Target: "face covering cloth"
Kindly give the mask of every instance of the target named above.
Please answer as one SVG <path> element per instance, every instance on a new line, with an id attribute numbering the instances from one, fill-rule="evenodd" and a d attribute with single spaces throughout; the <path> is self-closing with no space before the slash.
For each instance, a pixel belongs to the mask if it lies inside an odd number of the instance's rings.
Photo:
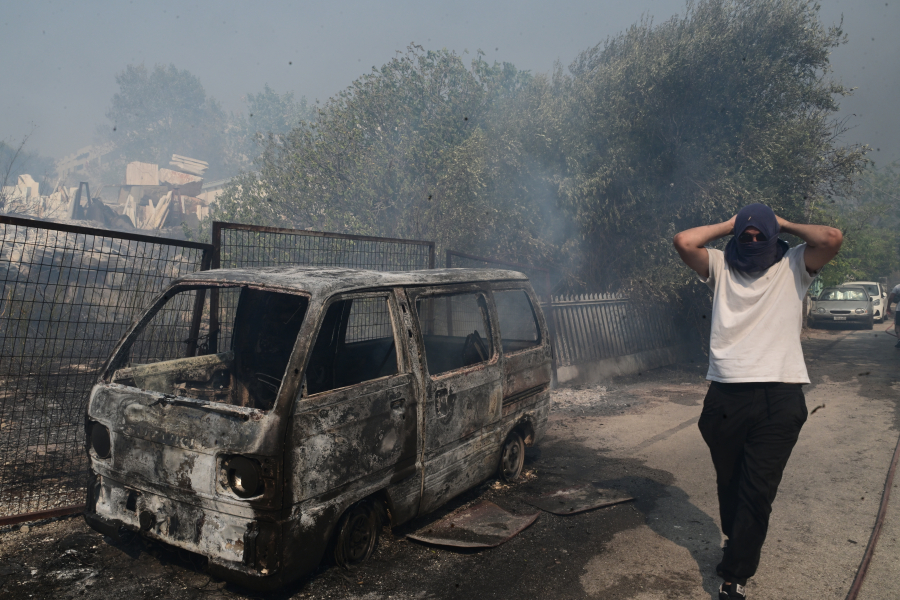
<path id="1" fill-rule="evenodd" d="M 780 229 L 774 212 L 766 205 L 755 203 L 742 208 L 737 214 L 733 232 L 734 236 L 725 247 L 725 258 L 731 268 L 747 273 L 763 271 L 780 261 L 790 246 L 785 241 L 778 239 Z M 745 243 L 740 243 L 737 238 L 749 227 L 755 227 L 767 240 Z"/>

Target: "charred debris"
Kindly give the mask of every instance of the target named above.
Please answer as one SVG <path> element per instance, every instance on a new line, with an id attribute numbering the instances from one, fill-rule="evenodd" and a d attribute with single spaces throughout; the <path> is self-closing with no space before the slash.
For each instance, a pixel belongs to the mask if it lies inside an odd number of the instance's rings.
<path id="1" fill-rule="evenodd" d="M 39 194 L 39 183 L 27 174 L 19 175 L 15 185 L 3 186 L 2 193 L 8 213 L 60 222 L 87 221 L 93 226 L 124 230 L 158 231 L 169 228 L 180 228 L 183 223 L 196 229 L 200 221 L 208 216 L 209 210 L 224 182 L 214 182 L 205 185 L 203 176 L 209 164 L 200 160 L 174 154 L 166 168 L 152 163 L 132 162 L 127 164 L 124 185 L 103 190 L 92 197 L 89 182 L 84 182 L 72 187 L 59 183 L 50 195 Z"/>

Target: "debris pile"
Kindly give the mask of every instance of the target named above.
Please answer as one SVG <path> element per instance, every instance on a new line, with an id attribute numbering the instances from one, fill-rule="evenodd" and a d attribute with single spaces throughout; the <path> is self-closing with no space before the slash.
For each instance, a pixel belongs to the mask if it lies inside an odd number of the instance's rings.
<path id="1" fill-rule="evenodd" d="M 204 176 L 209 163 L 173 153 L 168 169 L 152 163 L 132 162 L 126 166 L 125 183 L 105 201 L 91 195 L 88 183 L 82 181 L 78 187 L 69 187 L 59 184 L 51 194 L 42 197 L 39 192 L 39 184 L 29 175 L 20 175 L 15 186 L 4 186 L 0 198 L 0 208 L 3 212 L 63 221 L 91 221 L 93 225 L 121 229 L 158 230 L 168 227 L 181 227 L 183 222 L 195 230 L 200 221 L 208 216 L 210 200 L 202 197 Z"/>
<path id="2" fill-rule="evenodd" d="M 198 197 L 202 192 L 203 176 L 208 167 L 208 163 L 179 155 L 174 153 L 167 169 L 154 164 L 137 162 L 128 163 L 126 170 L 126 184 L 119 189 L 118 204 L 122 207 L 121 213 L 130 219 L 131 223 L 138 229 L 159 229 L 165 226 L 186 223 L 195 229 L 199 221 L 208 216 L 209 202 Z"/>

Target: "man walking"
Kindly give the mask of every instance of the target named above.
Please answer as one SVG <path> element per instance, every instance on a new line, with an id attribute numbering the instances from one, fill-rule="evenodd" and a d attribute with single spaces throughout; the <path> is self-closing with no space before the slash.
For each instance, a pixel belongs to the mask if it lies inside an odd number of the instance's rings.
<path id="1" fill-rule="evenodd" d="M 802 304 L 806 291 L 820 269 L 838 253 L 843 239 L 840 231 L 831 227 L 789 223 L 763 204 L 750 204 L 726 222 L 689 229 L 676 235 L 673 242 L 682 260 L 713 290 L 708 378 L 711 382 L 699 422 L 700 431 L 710 450 L 716 471 L 721 525 L 726 538 L 723 558 L 716 571 L 725 580 L 719 590 L 719 599 L 746 598 L 745 583 L 756 571 L 767 531 L 771 507 L 786 464 L 808 414 L 801 386 L 809 382 L 800 342 Z M 792 248 L 777 236 L 782 232 L 795 235 L 806 242 Z M 710 242 L 734 234 L 724 251 L 706 248 Z"/>

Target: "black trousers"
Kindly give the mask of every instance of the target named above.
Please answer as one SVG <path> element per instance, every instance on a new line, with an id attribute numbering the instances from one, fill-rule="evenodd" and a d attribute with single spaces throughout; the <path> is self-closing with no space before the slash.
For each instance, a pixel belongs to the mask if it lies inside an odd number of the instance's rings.
<path id="1" fill-rule="evenodd" d="M 711 382 L 698 425 L 704 440 L 710 449 L 717 476 L 717 485 L 722 529 L 729 541 L 722 561 L 716 570 L 728 581 L 744 585 L 757 570 L 768 527 L 770 513 L 784 469 L 808 415 L 801 384 L 771 383 L 752 383 L 730 384 Z"/>

